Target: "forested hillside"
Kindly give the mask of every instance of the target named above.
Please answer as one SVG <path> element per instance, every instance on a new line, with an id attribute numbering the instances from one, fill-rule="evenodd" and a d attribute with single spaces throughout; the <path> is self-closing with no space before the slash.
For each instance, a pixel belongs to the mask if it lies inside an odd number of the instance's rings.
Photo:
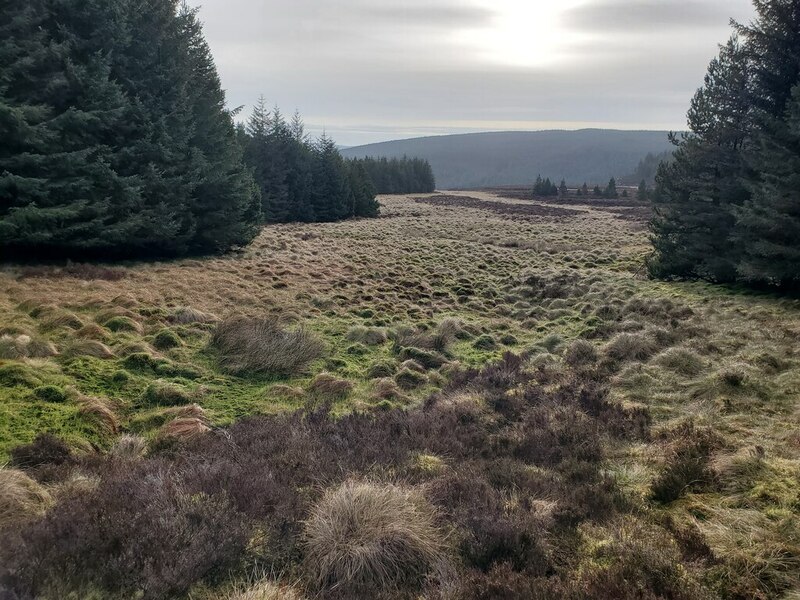
<path id="1" fill-rule="evenodd" d="M 623 177 L 634 172 L 638 164 L 648 153 L 659 154 L 671 149 L 667 132 L 655 131 L 623 131 L 588 129 L 577 131 L 504 132 L 440 136 L 394 141 L 344 149 L 341 154 L 349 158 L 378 157 L 397 158 L 413 156 L 427 160 L 432 166 L 438 189 L 454 189 L 533 184 L 538 173 L 547 174 L 559 181 L 564 178 L 568 184 L 578 185 L 586 181 L 593 183 L 607 182 L 610 177 Z"/>

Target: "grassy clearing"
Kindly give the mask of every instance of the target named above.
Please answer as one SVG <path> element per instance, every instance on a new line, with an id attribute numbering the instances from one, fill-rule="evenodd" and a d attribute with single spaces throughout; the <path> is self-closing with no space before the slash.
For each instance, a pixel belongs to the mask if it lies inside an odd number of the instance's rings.
<path id="1" fill-rule="evenodd" d="M 666 566 L 693 553 L 701 566 L 688 583 L 680 572 L 670 576 L 684 591 L 698 585 L 711 594 L 731 598 L 782 598 L 800 586 L 800 532 L 795 517 L 800 508 L 799 301 L 699 283 L 656 283 L 640 276 L 648 245 L 641 213 L 636 208 L 596 206 L 520 208 L 522 202 L 480 193 L 464 193 L 431 200 L 387 196 L 381 219 L 320 225 L 269 226 L 242 254 L 210 259 L 92 269 L 4 269 L 0 278 L 0 462 L 10 459 L 12 449 L 47 431 L 61 438 L 78 454 L 109 451 L 126 456 L 163 451 L 246 417 L 324 406 L 338 417 L 356 409 L 377 415 L 419 405 L 465 369 L 485 365 L 509 351 L 526 356 L 526 367 L 554 378 L 591 371 L 607 383 L 614 405 L 650 415 L 645 439 L 605 438 L 603 468 L 638 511 L 608 522 L 588 522 L 578 527 L 573 551 L 589 586 L 627 576 L 617 557 L 645 552 L 631 540 L 651 540 L 665 526 L 677 541 L 651 560 Z M 228 323 L 280 323 L 281 332 L 300 332 L 325 350 L 303 355 L 299 368 L 258 368 L 268 343 L 252 353 L 234 334 L 221 353 L 219 322 Z M 448 472 L 448 457 L 415 447 L 408 466 L 414 478 L 439 477 Z M 464 411 L 483 410 L 487 399 L 471 390 L 450 391 L 441 400 Z M 485 565 L 491 580 L 475 580 L 475 589 L 496 597 L 505 566 Z M 171 511 L 181 509 L 181 490 L 159 490 Z M 202 510 L 213 510 L 217 499 L 198 500 Z M 42 494 L 58 494 L 43 480 Z"/>

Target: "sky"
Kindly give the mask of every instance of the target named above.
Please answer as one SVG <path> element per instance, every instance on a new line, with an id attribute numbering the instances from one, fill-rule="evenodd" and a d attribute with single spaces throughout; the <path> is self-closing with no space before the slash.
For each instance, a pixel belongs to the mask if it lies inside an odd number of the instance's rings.
<path id="1" fill-rule="evenodd" d="M 420 136 L 487 131 L 599 128 L 683 130 L 687 106 L 719 44 L 729 38 L 731 17 L 746 23 L 755 14 L 749 0 L 392 0 L 201 0 L 200 15 L 231 107 L 243 106 L 245 116 L 260 95 L 288 115 L 299 109 L 311 134 L 326 132 L 344 146 Z"/>

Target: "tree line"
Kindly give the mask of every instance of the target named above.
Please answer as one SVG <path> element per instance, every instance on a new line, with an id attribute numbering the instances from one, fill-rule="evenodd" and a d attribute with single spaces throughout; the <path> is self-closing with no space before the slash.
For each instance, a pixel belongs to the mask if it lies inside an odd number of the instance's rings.
<path id="1" fill-rule="evenodd" d="M 430 164 L 426 159 L 404 157 L 400 158 L 378 158 L 368 157 L 357 159 L 351 159 L 351 162 L 364 168 L 376 190 L 380 194 L 430 193 L 435 191 L 436 185 L 434 174 Z"/>
<path id="2" fill-rule="evenodd" d="M 296 113 L 288 123 L 278 108 L 270 111 L 261 97 L 246 124 L 239 127 L 239 134 L 245 148 L 245 161 L 251 168 L 260 191 L 262 212 L 267 222 L 328 222 L 353 217 L 376 217 L 379 211 L 376 192 L 364 165 L 343 159 L 332 139 L 324 134 L 316 141 L 309 141 L 300 114 Z"/>
<path id="3" fill-rule="evenodd" d="M 235 125 L 233 112 L 226 109 L 225 94 L 196 13 L 178 0 L 84 0 L 77 2 L 0 0 L 0 189 L 0 250 L 6 259 L 32 256 L 131 257 L 164 256 L 216 252 L 250 242 L 264 221 L 320 221 L 378 214 L 375 192 L 362 165 L 345 162 L 328 136 L 311 143 L 305 136 L 298 116 L 287 124 L 277 111 L 269 115 L 260 104 L 245 127 Z"/>
<path id="4" fill-rule="evenodd" d="M 702 87 L 694 94 L 688 113 L 689 132 L 670 135 L 676 148 L 672 161 L 659 165 L 653 197 L 656 215 L 651 224 L 654 253 L 647 263 L 652 276 L 663 278 L 696 278 L 725 283 L 739 282 L 749 285 L 788 289 L 800 287 L 800 5 L 794 0 L 755 0 L 756 18 L 747 26 L 734 23 L 735 33 L 710 64 Z"/>

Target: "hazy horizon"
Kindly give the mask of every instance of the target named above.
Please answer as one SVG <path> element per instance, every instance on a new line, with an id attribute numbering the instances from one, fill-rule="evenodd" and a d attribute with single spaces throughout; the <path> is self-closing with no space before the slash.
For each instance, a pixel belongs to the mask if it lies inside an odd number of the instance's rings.
<path id="1" fill-rule="evenodd" d="M 557 6 L 538 0 L 406 0 L 386 6 L 363 0 L 343 0 L 328 5 L 312 0 L 205 0 L 199 10 L 231 107 L 244 106 L 246 115 L 260 94 L 287 113 L 300 109 L 312 134 L 325 130 L 341 144 L 348 146 L 421 136 L 490 131 L 602 128 L 629 130 L 665 130 L 685 128 L 685 110 L 719 44 L 730 36 L 729 18 L 747 22 L 754 13 L 749 0 L 566 0 Z"/>

